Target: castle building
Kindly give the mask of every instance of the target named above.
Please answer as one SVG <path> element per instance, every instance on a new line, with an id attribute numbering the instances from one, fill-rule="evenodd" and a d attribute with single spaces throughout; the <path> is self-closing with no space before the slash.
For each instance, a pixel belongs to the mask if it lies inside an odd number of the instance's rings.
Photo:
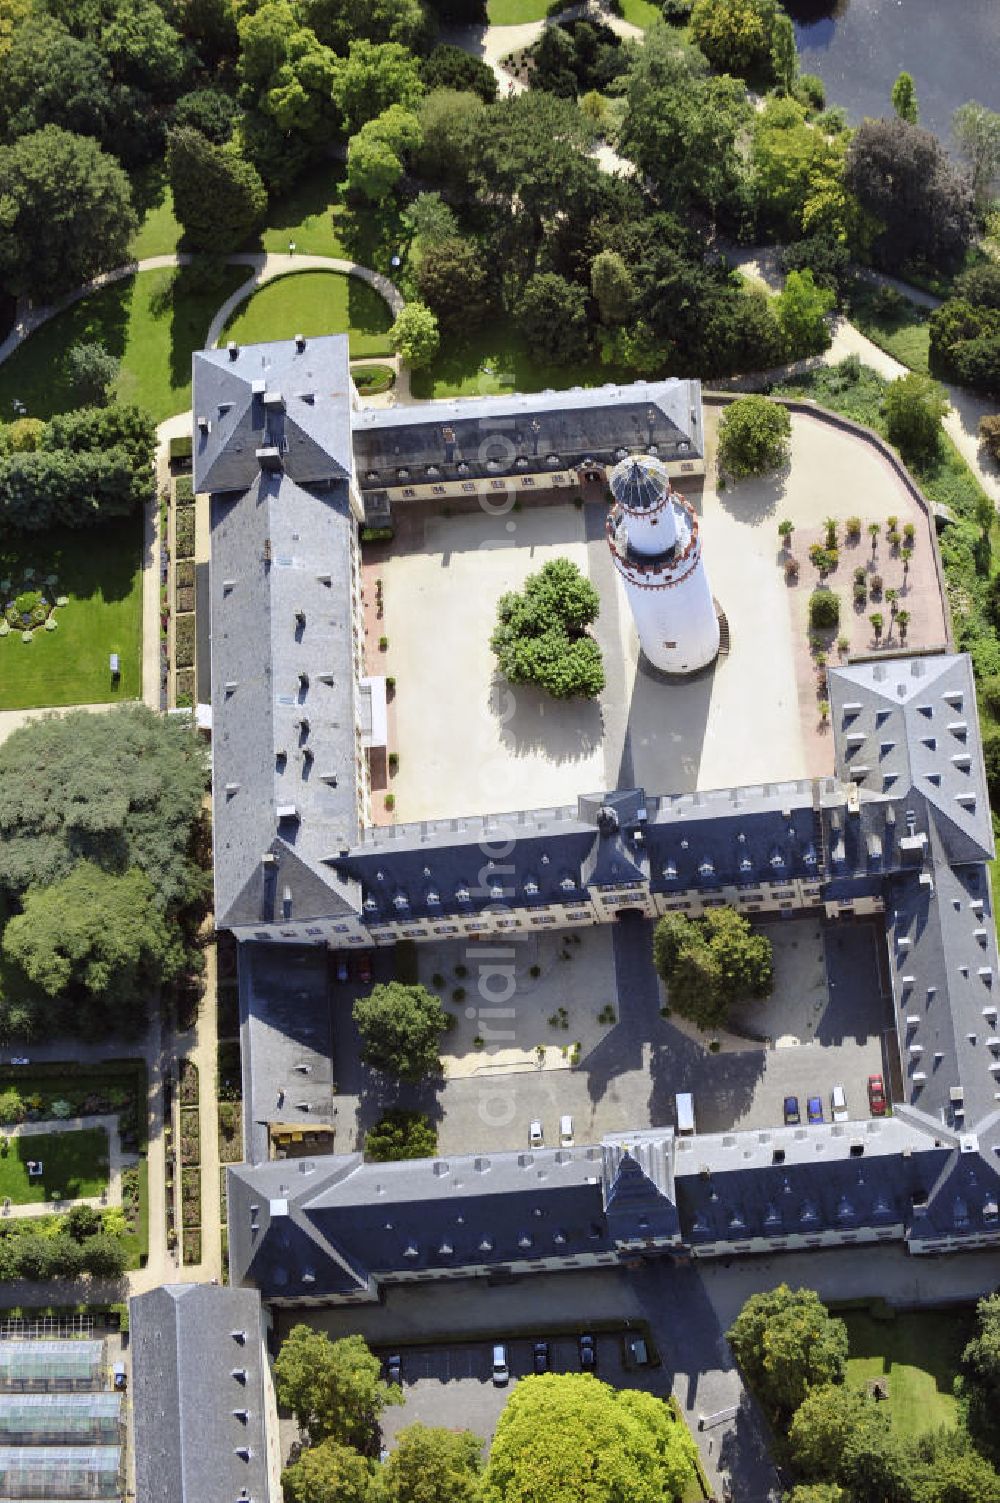
<path id="1" fill-rule="evenodd" d="M 599 791 L 568 806 L 371 828 L 365 764 L 378 688 L 362 675 L 358 529 L 363 518 L 441 486 L 491 486 L 504 462 L 515 477 L 610 478 L 614 501 L 608 536 L 648 658 L 669 671 L 692 671 L 715 655 L 719 632 L 693 514 L 663 475 L 661 443 L 703 454 L 698 383 L 665 383 L 656 407 L 648 386 L 454 403 L 375 411 L 357 408 L 344 338 L 209 351 L 194 358 L 195 489 L 210 493 L 215 920 L 239 939 L 247 1164 L 229 1171 L 232 1279 L 279 1303 L 376 1298 L 385 1282 L 577 1266 L 643 1255 L 690 1257 L 898 1239 L 915 1253 L 1000 1243 L 1000 1040 L 994 996 L 997 960 L 987 867 L 995 852 L 970 661 L 966 655 L 886 656 L 828 670 L 835 769 L 830 777 L 680 794 L 633 788 Z M 813 912 L 835 922 L 863 913 L 879 919 L 896 1026 L 887 1045 L 893 1116 L 883 1120 L 676 1138 L 668 1127 L 535 1154 L 495 1154 L 394 1165 L 365 1165 L 357 1154 L 274 1159 L 276 1132 L 320 1142 L 320 1068 L 294 1008 L 295 969 L 331 949 L 505 935 L 677 911 L 694 916 L 726 903 L 749 915 Z M 290 989 L 280 1031 L 257 1007 L 253 983 L 263 957 L 276 958 Z M 638 583 L 660 579 L 682 592 L 647 610 Z M 508 423 L 510 448 L 494 459 L 489 430 Z"/>
<path id="2" fill-rule="evenodd" d="M 622 459 L 608 477 L 615 503 L 607 520 L 607 535 L 615 568 L 623 581 L 644 654 L 653 667 L 669 674 L 689 674 L 710 665 L 719 652 L 720 626 L 704 564 L 697 515 L 683 496 L 673 490 L 667 467 L 656 457 L 649 454 Z"/>

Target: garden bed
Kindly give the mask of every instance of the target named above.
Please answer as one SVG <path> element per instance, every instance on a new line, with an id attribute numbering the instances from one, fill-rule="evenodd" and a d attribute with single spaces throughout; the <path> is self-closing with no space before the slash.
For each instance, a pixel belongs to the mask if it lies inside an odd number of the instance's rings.
<path id="1" fill-rule="evenodd" d="M 195 508 L 193 504 L 186 504 L 177 506 L 175 517 L 175 551 L 178 559 L 193 559 L 195 548 Z"/>
<path id="2" fill-rule="evenodd" d="M 194 664 L 196 636 L 196 615 L 192 614 L 178 615 L 175 619 L 175 660 L 178 669 L 193 668 Z"/>
<path id="3" fill-rule="evenodd" d="M 74 1066 L 67 1063 L 35 1064 L 28 1067 L 0 1066 L 0 1092 L 15 1087 L 24 1102 L 26 1121 L 47 1121 L 59 1115 L 52 1103 L 65 1103 L 70 1109 L 67 1115 L 79 1116 L 117 1114 L 122 1149 L 145 1154 L 147 1146 L 147 1080 L 145 1064 L 141 1060 L 125 1061 L 96 1066 Z"/>
<path id="4" fill-rule="evenodd" d="M 199 1264 L 201 1260 L 201 1235 L 200 1230 L 184 1228 L 182 1239 L 182 1248 L 183 1264 L 189 1266 Z"/>
<path id="5" fill-rule="evenodd" d="M 196 1107 L 183 1107 L 180 1112 L 180 1148 L 182 1168 L 200 1164 L 200 1113 Z"/>
<path id="6" fill-rule="evenodd" d="M 178 1067 L 179 1091 L 179 1100 L 182 1107 L 197 1106 L 199 1099 L 199 1080 L 197 1067 L 191 1059 L 181 1058 Z"/>
<path id="7" fill-rule="evenodd" d="M 242 1108 L 239 1102 L 220 1101 L 218 1108 L 219 1134 L 219 1156 L 221 1164 L 238 1163 L 243 1159 L 242 1132 Z"/>

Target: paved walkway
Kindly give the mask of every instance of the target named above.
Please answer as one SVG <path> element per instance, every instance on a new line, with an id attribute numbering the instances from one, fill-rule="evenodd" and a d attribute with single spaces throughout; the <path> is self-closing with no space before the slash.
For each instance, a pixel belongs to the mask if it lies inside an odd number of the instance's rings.
<path id="1" fill-rule="evenodd" d="M 104 1129 L 108 1142 L 108 1189 L 98 1196 L 74 1197 L 50 1197 L 44 1201 L 4 1206 L 3 1219 L 17 1220 L 65 1212 L 78 1205 L 85 1205 L 99 1210 L 122 1205 L 122 1170 L 139 1162 L 136 1154 L 122 1152 L 117 1114 L 96 1114 L 72 1118 L 26 1122 L 5 1128 L 4 1135 L 11 1139 L 24 1138 L 40 1135 L 55 1135 L 89 1129 Z"/>

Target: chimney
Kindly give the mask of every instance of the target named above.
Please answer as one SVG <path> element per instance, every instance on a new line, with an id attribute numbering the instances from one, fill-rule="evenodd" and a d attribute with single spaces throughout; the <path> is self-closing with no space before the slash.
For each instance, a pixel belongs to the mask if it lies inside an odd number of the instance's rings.
<path id="1" fill-rule="evenodd" d="M 239 352 L 239 348 L 237 342 L 231 341 L 228 345 L 228 353 L 230 361 L 234 361 L 237 359 Z"/>
<path id="2" fill-rule="evenodd" d="M 303 334 L 300 333 L 295 335 L 295 346 L 297 351 L 301 353 L 306 349 L 306 340 Z"/>

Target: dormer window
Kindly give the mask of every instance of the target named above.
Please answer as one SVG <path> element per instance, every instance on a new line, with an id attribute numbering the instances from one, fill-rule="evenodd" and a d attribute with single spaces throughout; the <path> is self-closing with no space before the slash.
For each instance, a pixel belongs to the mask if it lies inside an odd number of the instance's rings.
<path id="1" fill-rule="evenodd" d="M 714 861 L 707 857 L 700 862 L 698 870 L 699 874 L 702 878 L 709 878 L 715 875 Z"/>
<path id="2" fill-rule="evenodd" d="M 669 881 L 676 880 L 677 876 L 677 871 L 676 864 L 672 861 L 668 861 L 662 869 L 663 879 Z"/>
<path id="3" fill-rule="evenodd" d="M 739 866 L 741 873 L 748 874 L 753 873 L 753 861 L 747 856 L 743 856 L 740 861 Z"/>
<path id="4" fill-rule="evenodd" d="M 574 879 L 568 875 L 560 880 L 560 887 L 562 890 L 567 892 L 576 890 L 576 883 Z"/>
<path id="5" fill-rule="evenodd" d="M 491 899 L 497 901 L 502 900 L 504 896 L 504 888 L 502 884 L 498 882 L 494 882 L 490 884 L 489 892 Z"/>
<path id="6" fill-rule="evenodd" d="M 814 847 L 810 844 L 803 853 L 803 859 L 804 863 L 807 867 L 814 868 L 817 864 L 817 855 Z"/>
<path id="7" fill-rule="evenodd" d="M 364 901 L 363 906 L 365 912 L 370 913 L 378 912 L 378 902 L 373 898 L 375 897 L 369 895 Z"/>
<path id="8" fill-rule="evenodd" d="M 528 879 L 524 885 L 524 891 L 526 895 L 531 896 L 537 895 L 539 890 L 538 883 L 532 879 Z"/>
<path id="9" fill-rule="evenodd" d="M 456 900 L 460 903 L 468 903 L 470 899 L 469 889 L 463 885 L 456 888 Z"/>
<path id="10" fill-rule="evenodd" d="M 785 860 L 783 855 L 779 850 L 775 850 L 770 857 L 770 864 L 773 869 L 777 870 L 783 868 L 785 864 Z"/>
<path id="11" fill-rule="evenodd" d="M 399 892 L 393 899 L 393 904 L 397 911 L 403 911 L 409 907 L 409 901 L 405 894 Z"/>
<path id="12" fill-rule="evenodd" d="M 428 906 L 440 906 L 440 895 L 435 889 L 429 889 L 426 896 L 426 899 Z"/>

